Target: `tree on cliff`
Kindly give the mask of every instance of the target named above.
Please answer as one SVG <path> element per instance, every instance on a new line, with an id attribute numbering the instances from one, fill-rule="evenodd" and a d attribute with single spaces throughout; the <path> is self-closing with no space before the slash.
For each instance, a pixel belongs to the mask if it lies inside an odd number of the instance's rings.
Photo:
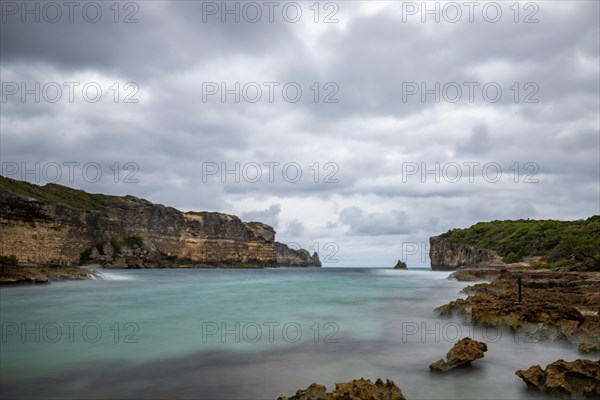
<path id="1" fill-rule="evenodd" d="M 600 270 L 600 247 L 599 242 L 590 242 L 587 238 L 576 235 L 568 235 L 563 238 L 557 248 L 561 252 L 563 256 L 569 256 L 582 263 L 591 267 L 596 270 Z"/>

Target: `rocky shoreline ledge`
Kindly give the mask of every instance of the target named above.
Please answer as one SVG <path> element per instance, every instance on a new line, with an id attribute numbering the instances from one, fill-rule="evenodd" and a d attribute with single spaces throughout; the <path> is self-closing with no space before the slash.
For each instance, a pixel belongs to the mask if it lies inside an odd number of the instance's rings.
<path id="1" fill-rule="evenodd" d="M 582 353 L 600 353 L 600 272 L 563 272 L 528 269 L 462 269 L 450 275 L 458 280 L 491 279 L 488 283 L 477 283 L 462 290 L 469 296 L 465 299 L 458 299 L 442 306 L 437 309 L 442 317 L 457 313 L 474 324 L 504 328 L 527 334 L 531 340 L 563 340 L 575 344 Z M 521 294 L 519 299 L 519 285 Z"/>
<path id="2" fill-rule="evenodd" d="M 438 308 L 441 316 L 459 314 L 469 321 L 480 325 L 511 329 L 516 332 L 527 334 L 530 339 L 541 340 L 563 340 L 575 344 L 581 353 L 600 353 L 600 216 L 596 215 L 583 220 L 571 221 L 539 220 L 496 221 L 478 223 L 466 229 L 453 229 L 444 234 L 430 238 L 430 255 L 432 270 L 455 270 L 450 277 L 463 281 L 488 281 L 467 287 L 462 291 L 469 297 L 455 300 Z"/>
<path id="3" fill-rule="evenodd" d="M 71 266 L 55 266 L 49 265 L 45 266 L 31 265 L 6 265 L 0 271 L 0 284 L 46 284 L 52 281 L 73 280 L 80 280 L 94 278 L 99 278 L 99 274 L 94 269 L 86 267 Z"/>

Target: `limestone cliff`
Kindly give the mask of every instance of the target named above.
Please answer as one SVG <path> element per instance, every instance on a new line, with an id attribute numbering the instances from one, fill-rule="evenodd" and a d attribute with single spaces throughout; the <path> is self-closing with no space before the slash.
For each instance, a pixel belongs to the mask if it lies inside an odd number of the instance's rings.
<path id="1" fill-rule="evenodd" d="M 110 205 L 88 202 L 85 196 L 101 196 L 65 188 L 69 191 L 71 204 L 74 196 L 79 196 L 94 207 L 79 208 L 44 199 L 38 192 L 45 188 L 0 177 L 0 255 L 15 255 L 20 262 L 36 264 L 56 264 L 71 265 L 84 261 L 99 262 L 108 267 L 177 267 L 184 266 L 199 267 L 204 266 L 259 267 L 288 265 L 288 260 L 280 254 L 288 254 L 281 245 L 275 242 L 275 229 L 259 222 L 244 223 L 237 216 L 213 212 L 181 212 L 173 208 L 155 204 L 131 196 L 110 198 Z M 292 265 L 320 265 L 318 258 L 310 257 L 305 250 L 300 250 Z M 35 198 L 5 189 L 15 182 L 36 194 Z M 52 189 L 56 192 L 60 185 L 52 185 Z"/>
<path id="2" fill-rule="evenodd" d="M 588 218 L 572 221 L 523 219 L 517 220 L 498 220 L 486 222 L 479 222 L 467 228 L 454 228 L 439 236 L 430 238 L 430 256 L 433 269 L 448 269 L 479 264 L 504 267 L 511 266 L 526 266 L 535 265 L 546 268 L 566 268 L 570 270 L 591 271 L 600 271 L 600 215 L 594 215 Z"/>
<path id="3" fill-rule="evenodd" d="M 447 239 L 441 236 L 430 237 L 430 254 L 431 268 L 434 270 L 452 270 L 460 267 L 471 266 L 475 266 L 483 263 L 494 262 L 503 263 L 497 253 L 492 250 L 482 248 L 472 245 L 451 242 Z"/>
<path id="4" fill-rule="evenodd" d="M 278 264 L 284 266 L 316 266 L 320 267 L 321 263 L 319 259 L 318 253 L 314 252 L 312 256 L 310 254 L 307 250 L 301 249 L 296 250 L 289 247 L 285 244 L 279 242 L 275 242 L 275 247 Z"/>

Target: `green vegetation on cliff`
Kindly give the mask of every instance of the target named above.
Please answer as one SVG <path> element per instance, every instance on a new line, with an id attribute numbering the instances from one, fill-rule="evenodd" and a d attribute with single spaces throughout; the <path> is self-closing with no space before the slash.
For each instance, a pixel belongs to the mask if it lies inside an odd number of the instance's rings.
<path id="1" fill-rule="evenodd" d="M 18 258 L 14 255 L 0 255 L 0 264 L 3 265 L 18 265 Z"/>
<path id="2" fill-rule="evenodd" d="M 547 267 L 553 267 L 573 265 L 583 265 L 600 269 L 600 215 L 595 215 L 585 220 L 571 221 L 543 220 L 516 220 L 484 222 L 478 223 L 466 229 L 454 229 L 449 231 L 441 236 L 454 243 L 463 243 L 493 250 L 503 257 L 504 262 L 516 262 L 530 256 L 541 256 Z"/>
<path id="3" fill-rule="evenodd" d="M 133 196 L 116 196 L 100 194 L 94 194 L 60 185 L 51 183 L 41 186 L 0 176 L 0 190 L 6 190 L 19 195 L 32 198 L 38 200 L 52 202 L 81 209 L 92 210 L 99 210 L 105 207 L 113 205 L 130 204 L 147 204 L 146 200 L 140 199 Z"/>

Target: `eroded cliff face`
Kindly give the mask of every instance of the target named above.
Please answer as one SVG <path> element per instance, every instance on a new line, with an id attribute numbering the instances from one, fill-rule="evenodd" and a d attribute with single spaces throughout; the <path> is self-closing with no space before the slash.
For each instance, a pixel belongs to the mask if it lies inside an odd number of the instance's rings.
<path id="1" fill-rule="evenodd" d="M 201 212 L 181 212 L 173 208 L 142 201 L 105 207 L 99 210 L 86 210 L 28 198 L 0 189 L 0 255 L 16 255 L 20 262 L 39 264 L 77 264 L 85 253 L 95 261 L 99 260 L 113 267 L 240 266 L 279 266 L 281 258 L 276 250 L 275 233 L 273 227 L 257 222 L 245 223 L 235 216 L 221 213 Z M 141 245 L 123 245 L 111 250 L 106 243 L 126 243 L 126 238 L 143 238 Z M 303 257 L 305 264 L 300 263 L 292 265 L 314 265 L 315 259 Z"/>
<path id="2" fill-rule="evenodd" d="M 278 264 L 284 266 L 313 266 L 320 267 L 321 263 L 319 259 L 318 253 L 314 252 L 312 256 L 310 254 L 307 250 L 301 249 L 293 249 L 284 244 L 279 242 L 275 242 L 275 247 Z"/>
<path id="3" fill-rule="evenodd" d="M 475 266 L 490 263 L 502 263 L 501 259 L 496 252 L 478 247 L 459 243 L 454 243 L 450 242 L 445 238 L 441 236 L 430 237 L 430 254 L 431 268 L 434 270 L 451 270 L 462 267 L 469 266 Z"/>

